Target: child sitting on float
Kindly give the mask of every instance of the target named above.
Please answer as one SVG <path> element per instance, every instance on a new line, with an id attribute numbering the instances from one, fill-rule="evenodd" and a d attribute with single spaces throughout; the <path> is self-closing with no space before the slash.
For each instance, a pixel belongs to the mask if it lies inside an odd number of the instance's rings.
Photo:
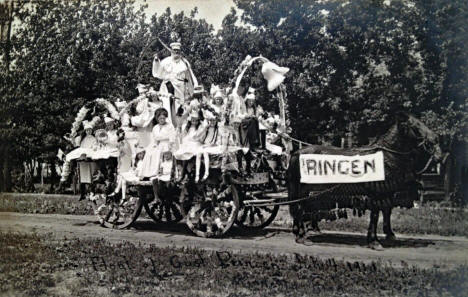
<path id="1" fill-rule="evenodd" d="M 176 134 L 174 126 L 167 120 L 168 116 L 167 110 L 163 108 L 156 109 L 155 116 L 157 122 L 152 131 L 152 142 L 147 147 L 145 156 L 143 160 L 142 169 L 140 173 L 140 178 L 144 179 L 151 178 L 157 178 L 159 174 L 159 166 L 162 152 L 171 151 L 174 145 Z"/>
<path id="2" fill-rule="evenodd" d="M 132 168 L 125 172 L 120 173 L 117 180 L 117 184 L 116 188 L 113 193 L 110 194 L 109 197 L 112 197 L 118 194 L 121 189 L 122 191 L 122 201 L 126 200 L 125 199 L 126 191 L 127 184 L 133 182 L 137 182 L 140 180 L 139 176 L 141 171 L 143 162 L 142 162 L 145 155 L 145 149 L 139 145 L 136 149 L 135 161 Z"/>
<path id="3" fill-rule="evenodd" d="M 189 117 L 187 122 L 182 129 L 181 136 L 181 141 L 179 149 L 174 153 L 175 159 L 183 161 L 182 172 L 179 181 L 183 181 L 186 175 L 187 167 L 188 160 L 197 155 L 201 150 L 201 137 L 205 132 L 206 126 L 202 124 L 199 113 L 201 111 L 193 109 Z M 197 182 L 200 176 L 196 176 L 196 180 Z"/>
<path id="4" fill-rule="evenodd" d="M 209 166 L 210 168 L 209 154 L 223 154 L 224 150 L 221 139 L 222 139 L 219 127 L 218 126 L 218 118 L 211 112 L 207 110 L 204 110 L 204 116 L 207 121 L 207 126 L 205 132 L 201 136 L 201 141 L 202 145 L 199 152 L 196 156 L 196 177 L 195 182 L 198 182 L 201 162 L 201 155 L 204 159 L 204 175 L 202 181 L 206 180 L 209 175 Z"/>
<path id="5" fill-rule="evenodd" d="M 211 102 L 210 106 L 213 110 L 215 112 L 219 115 L 223 114 L 225 111 L 225 105 L 224 98 L 223 94 L 219 88 L 216 88 L 218 89 L 214 92 L 213 97 L 212 104 Z"/>
<path id="6" fill-rule="evenodd" d="M 208 126 L 205 133 L 203 134 L 201 139 L 202 145 L 201 153 L 197 154 L 197 176 L 198 176 L 200 160 L 202 154 L 204 159 L 205 173 L 202 180 L 206 180 L 208 178 L 210 165 L 209 155 L 216 155 L 221 156 L 221 171 L 225 172 L 227 168 L 227 162 L 230 157 L 234 157 L 234 153 L 246 153 L 248 150 L 239 146 L 235 138 L 235 132 L 233 128 L 229 126 L 229 122 L 207 110 L 204 110 L 205 119 L 208 121 Z M 237 171 L 240 167 L 241 160 L 238 159 L 238 164 L 239 168 L 232 168 Z"/>
<path id="7" fill-rule="evenodd" d="M 107 138 L 106 145 L 109 148 L 117 148 L 118 146 L 118 139 L 119 139 L 115 125 L 115 120 L 110 117 L 106 117 L 105 116 L 104 121 L 106 125 Z"/>

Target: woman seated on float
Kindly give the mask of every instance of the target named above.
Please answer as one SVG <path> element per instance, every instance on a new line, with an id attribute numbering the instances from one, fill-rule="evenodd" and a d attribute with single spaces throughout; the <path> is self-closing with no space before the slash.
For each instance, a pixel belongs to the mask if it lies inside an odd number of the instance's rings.
<path id="1" fill-rule="evenodd" d="M 179 181 L 183 181 L 186 175 L 187 167 L 188 160 L 200 153 L 201 149 L 201 136 L 206 132 L 206 126 L 201 123 L 200 116 L 200 110 L 193 109 L 189 117 L 188 121 L 183 127 L 181 133 L 181 140 L 180 145 L 178 150 L 174 152 L 174 155 L 177 160 L 182 160 L 183 162 L 182 172 Z M 196 181 L 198 181 L 199 177 L 197 174 Z"/>
<path id="2" fill-rule="evenodd" d="M 174 145 L 176 134 L 175 128 L 171 123 L 167 121 L 168 115 L 167 109 L 162 108 L 156 109 L 155 116 L 157 122 L 152 131 L 152 139 L 150 144 L 146 148 L 146 153 L 143 160 L 142 169 L 139 175 L 141 179 L 150 179 L 157 178 L 159 174 L 159 168 L 162 152 L 171 151 Z"/>

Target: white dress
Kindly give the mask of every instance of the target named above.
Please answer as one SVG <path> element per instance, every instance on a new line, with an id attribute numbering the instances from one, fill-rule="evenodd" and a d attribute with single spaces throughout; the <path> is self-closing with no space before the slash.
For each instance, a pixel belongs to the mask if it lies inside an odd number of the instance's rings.
<path id="1" fill-rule="evenodd" d="M 95 137 L 91 135 L 86 135 L 83 139 L 80 144 L 80 147 L 75 149 L 66 155 L 66 161 L 70 161 L 81 157 L 85 157 L 91 158 L 94 152 L 93 150 L 97 145 L 97 141 Z"/>
<path id="2" fill-rule="evenodd" d="M 125 172 L 121 173 L 121 175 L 123 179 L 124 182 L 135 182 L 139 181 L 139 177 L 138 177 L 141 171 L 142 167 L 142 161 L 138 161 L 135 169 L 131 168 L 131 169 Z"/>
<path id="3" fill-rule="evenodd" d="M 163 80 L 161 87 L 160 92 L 167 93 L 167 88 L 166 84 L 169 80 L 174 87 L 174 96 L 180 99 L 182 104 L 193 93 L 193 89 L 198 83 L 191 69 L 189 62 L 183 58 L 178 59 L 171 55 L 172 56 L 167 57 L 160 61 L 156 58 L 153 61 L 153 67 L 152 71 L 153 77 Z"/>
<path id="4" fill-rule="evenodd" d="M 152 140 L 151 144 L 146 147 L 146 151 L 145 156 L 143 160 L 142 169 L 140 175 L 142 177 L 150 177 L 154 176 L 158 174 L 158 170 L 157 165 L 161 157 L 161 153 L 165 152 L 170 150 L 173 143 L 174 143 L 176 134 L 174 126 L 170 123 L 166 123 L 165 125 L 159 125 L 154 126 L 152 133 Z"/>
<path id="5" fill-rule="evenodd" d="M 183 133 L 181 143 L 179 149 L 174 153 L 174 157 L 179 160 L 188 160 L 197 154 L 202 152 L 202 145 L 200 141 L 201 134 L 203 134 L 205 128 L 201 123 L 197 130 L 194 126 L 190 127 L 188 131 L 186 131 L 186 125 L 183 127 L 182 132 Z"/>
<path id="6" fill-rule="evenodd" d="M 223 144 L 222 138 L 225 137 L 224 132 L 223 134 L 223 129 L 218 127 L 216 130 L 214 127 L 208 127 L 204 139 L 202 139 L 203 143 L 202 147 L 202 151 L 203 153 L 214 154 L 221 154 L 226 152 L 227 150 L 227 146 Z"/>
<path id="7" fill-rule="evenodd" d="M 171 177 L 172 170 L 173 166 L 173 162 L 172 157 L 170 160 L 161 162 L 160 166 L 159 175 L 158 179 L 166 182 L 170 181 Z"/>
<path id="8" fill-rule="evenodd" d="M 107 139 L 104 144 L 99 144 L 98 142 L 98 148 L 93 150 L 95 151 L 91 154 L 91 158 L 96 160 L 99 159 L 107 159 L 111 157 L 115 157 L 115 158 L 119 157 L 120 154 L 118 146 L 118 141 L 117 130 L 109 130 L 111 131 L 107 131 Z"/>
<path id="9" fill-rule="evenodd" d="M 154 117 L 155 112 L 158 108 L 162 107 L 162 103 L 160 102 L 155 103 L 148 100 L 145 96 L 137 105 L 135 109 L 138 115 L 131 117 L 131 122 L 133 126 L 137 127 L 138 137 L 138 145 L 145 147 L 151 143 L 151 135 L 153 127 L 152 121 Z"/>

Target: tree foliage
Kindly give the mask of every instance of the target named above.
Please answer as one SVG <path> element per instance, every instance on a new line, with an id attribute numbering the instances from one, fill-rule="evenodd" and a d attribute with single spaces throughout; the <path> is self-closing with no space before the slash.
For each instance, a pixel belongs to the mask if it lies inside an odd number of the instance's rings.
<path id="1" fill-rule="evenodd" d="M 465 24 L 468 17 L 468 2 L 459 0 L 401 1 L 366 0 L 340 1 L 287 0 L 255 1 L 234 0 L 237 7 L 226 16 L 218 33 L 205 20 L 196 18 L 197 8 L 188 15 L 183 13 L 173 14 L 169 9 L 147 21 L 145 7 L 135 8 L 133 0 L 31 1 L 18 1 L 17 20 L 21 24 L 11 37 L 11 43 L 1 42 L 2 53 L 0 78 L 4 83 L 0 85 L 0 136 L 11 148 L 10 157 L 18 163 L 37 158 L 52 162 L 58 147 L 65 148 L 64 134 L 68 132 L 78 109 L 85 103 L 98 97 L 129 99 L 136 97 L 136 83 L 143 82 L 158 87 L 159 82 L 151 76 L 151 63 L 155 52 L 161 57 L 169 54 L 157 39 L 170 44 L 172 32 L 177 32 L 182 40 L 182 49 L 200 82 L 207 88 L 213 83 L 225 85 L 232 79 L 236 68 L 247 55 L 262 55 L 280 65 L 291 68 L 286 79 L 291 126 L 296 137 L 309 142 L 317 141 L 317 137 L 353 135 L 361 136 L 363 142 L 379 133 L 396 109 L 403 109 L 420 116 L 440 134 L 467 140 L 468 38 Z M 268 110 L 277 111 L 277 105 L 255 65 L 246 74 L 242 87 L 253 86 L 258 89 L 261 104 Z"/>

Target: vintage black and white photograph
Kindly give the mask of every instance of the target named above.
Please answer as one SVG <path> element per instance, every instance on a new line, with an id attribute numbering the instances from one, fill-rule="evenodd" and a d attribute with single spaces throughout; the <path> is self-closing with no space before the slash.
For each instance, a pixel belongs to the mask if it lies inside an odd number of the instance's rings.
<path id="1" fill-rule="evenodd" d="M 0 0 L 0 296 L 108 297 L 155 296 L 269 297 L 304 296 L 468 296 L 468 1 L 459 0 Z"/>

